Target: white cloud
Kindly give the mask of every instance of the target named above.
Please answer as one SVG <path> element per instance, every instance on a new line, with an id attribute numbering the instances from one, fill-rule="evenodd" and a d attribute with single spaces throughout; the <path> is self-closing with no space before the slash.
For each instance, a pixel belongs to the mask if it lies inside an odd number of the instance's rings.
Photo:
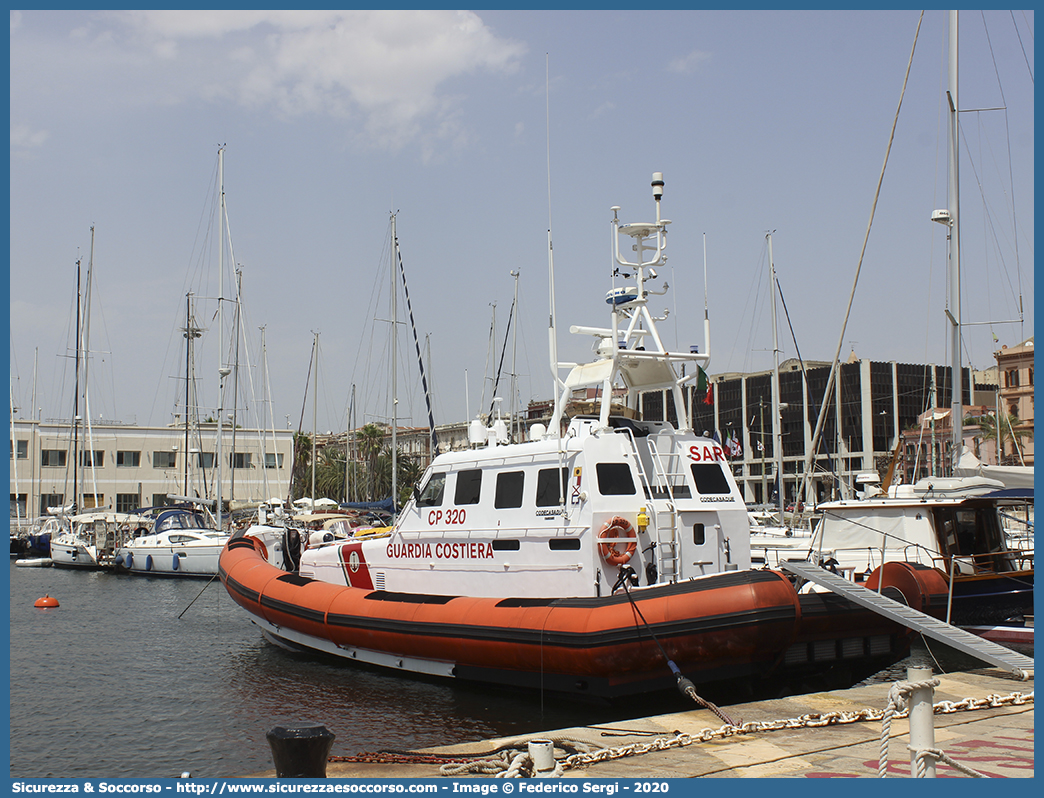
<path id="1" fill-rule="evenodd" d="M 12 124 L 10 130 L 10 138 L 12 150 L 18 149 L 23 150 L 34 149 L 41 146 L 45 142 L 49 135 L 47 131 L 43 130 L 32 130 L 29 126 L 22 124 L 16 125 Z"/>
<path id="2" fill-rule="evenodd" d="M 473 12 L 428 10 L 384 11 L 147 11 L 109 12 L 103 19 L 116 22 L 123 30 L 126 44 L 139 48 L 164 64 L 183 70 L 183 78 L 199 85 L 182 87 L 209 100 L 234 101 L 254 109 L 271 109 L 282 115 L 322 114 L 341 118 L 361 114 L 372 141 L 395 148 L 416 137 L 421 125 L 452 141 L 460 139 L 463 123 L 454 115 L 462 100 L 445 93 L 446 83 L 473 73 L 513 73 L 526 49 L 525 44 L 497 37 Z"/>
<path id="3" fill-rule="evenodd" d="M 704 63 L 710 60 L 712 54 L 702 51 L 692 51 L 688 55 L 674 59 L 667 66 L 668 71 L 684 74 L 688 74 L 693 72 Z"/>

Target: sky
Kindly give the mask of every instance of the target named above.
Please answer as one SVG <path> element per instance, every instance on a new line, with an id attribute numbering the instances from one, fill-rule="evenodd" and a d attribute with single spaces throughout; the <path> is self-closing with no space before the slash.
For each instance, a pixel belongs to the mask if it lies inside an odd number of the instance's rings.
<path id="1" fill-rule="evenodd" d="M 605 294 L 612 286 L 610 207 L 619 206 L 621 222 L 652 221 L 651 173 L 664 174 L 663 214 L 670 224 L 660 326 L 668 346 L 709 348 L 702 332 L 705 300 L 711 322 L 710 375 L 772 368 L 766 233 L 787 312 L 779 305 L 780 356 L 828 362 L 836 351 L 882 361 L 948 363 L 946 232 L 930 215 L 947 204 L 946 12 L 909 10 L 847 11 L 60 11 L 10 13 L 10 372 L 16 418 L 68 419 L 72 415 L 77 271 L 91 269 L 88 375 L 90 417 L 143 425 L 171 424 L 184 396 L 186 293 L 193 292 L 202 336 L 194 345 L 194 376 L 202 416 L 217 412 L 220 367 L 239 364 L 220 405 L 241 424 L 336 431 L 392 416 L 390 222 L 393 215 L 437 424 L 462 422 L 491 407 L 493 372 L 503 357 L 499 394 L 503 410 L 550 398 L 548 239 L 553 242 L 559 359 L 587 361 L 591 339 L 568 334 L 569 325 L 608 326 Z M 993 10 L 961 14 L 961 250 L 965 364 L 981 369 L 995 364 L 993 351 L 1034 334 L 1034 12 Z M 400 425 L 427 425 L 412 328 L 399 323 L 395 381 Z M 229 244 L 218 258 L 217 173 L 220 148 Z M 848 325 L 841 331 L 858 267 L 860 273 Z"/>

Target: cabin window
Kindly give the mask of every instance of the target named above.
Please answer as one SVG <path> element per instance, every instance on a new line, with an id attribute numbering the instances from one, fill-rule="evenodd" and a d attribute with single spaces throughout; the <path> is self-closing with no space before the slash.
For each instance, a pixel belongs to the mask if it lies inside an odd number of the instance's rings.
<path id="1" fill-rule="evenodd" d="M 116 467 L 140 467 L 140 451 L 118 451 L 116 453 Z"/>
<path id="2" fill-rule="evenodd" d="M 552 551 L 579 550 L 581 546 L 580 538 L 553 538 L 548 541 L 549 549 Z"/>
<path id="3" fill-rule="evenodd" d="M 457 505 L 477 504 L 479 502 L 480 494 L 482 471 L 479 469 L 473 469 L 459 472 L 456 479 L 454 502 Z"/>
<path id="4" fill-rule="evenodd" d="M 731 489 L 728 480 L 719 464 L 715 463 L 694 463 L 690 465 L 698 494 L 731 494 Z"/>
<path id="5" fill-rule="evenodd" d="M 66 450 L 45 450 L 41 450 L 41 465 L 45 467 L 64 467 L 66 464 Z"/>
<path id="6" fill-rule="evenodd" d="M 441 506 L 443 498 L 446 477 L 446 473 L 433 473 L 421 493 L 419 498 L 416 502 L 417 506 L 424 507 Z"/>
<path id="7" fill-rule="evenodd" d="M 520 541 L 516 539 L 494 539 L 492 542 L 492 548 L 496 551 L 518 551 L 520 548 Z"/>
<path id="8" fill-rule="evenodd" d="M 693 526 L 693 541 L 695 545 L 702 545 L 706 542 L 705 527 L 703 523 L 695 523 Z"/>
<path id="9" fill-rule="evenodd" d="M 541 469 L 538 473 L 536 493 L 536 505 L 540 507 L 557 506 L 561 504 L 561 497 L 564 493 L 567 477 L 567 468 L 559 469 Z M 556 470 L 560 478 L 556 480 Z"/>
<path id="10" fill-rule="evenodd" d="M 604 496 L 613 495 L 634 495 L 636 491 L 630 467 L 627 463 L 597 463 L 596 471 L 599 493 Z"/>
<path id="11" fill-rule="evenodd" d="M 498 472 L 496 485 L 494 505 L 496 509 L 517 508 L 522 506 L 524 475 L 523 471 Z"/>

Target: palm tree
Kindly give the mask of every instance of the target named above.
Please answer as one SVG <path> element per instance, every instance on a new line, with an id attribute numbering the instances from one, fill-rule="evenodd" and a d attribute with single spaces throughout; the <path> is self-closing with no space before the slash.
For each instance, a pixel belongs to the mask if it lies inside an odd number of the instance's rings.
<path id="1" fill-rule="evenodd" d="M 375 494 L 382 495 L 373 481 L 377 471 L 377 461 L 384 445 L 384 430 L 376 424 L 370 423 L 365 425 L 356 432 L 360 453 L 367 466 L 368 488 L 366 492 L 369 500 L 375 500 Z M 390 484 L 390 477 L 387 483 Z"/>
<path id="2" fill-rule="evenodd" d="M 308 484 L 308 471 L 311 463 L 312 443 L 311 436 L 297 431 L 294 435 L 294 450 L 291 477 L 291 496 L 293 500 L 305 496 L 306 490 L 305 485 Z"/>
<path id="3" fill-rule="evenodd" d="M 328 446 L 320 450 L 316 466 L 316 489 L 320 496 L 330 498 L 339 501 L 344 494 L 345 474 L 345 453 L 339 446 Z"/>
<path id="4" fill-rule="evenodd" d="M 1030 433 L 1024 429 L 1018 429 L 1020 421 L 1016 414 L 1002 414 L 998 417 L 993 411 L 985 415 L 965 420 L 969 425 L 978 427 L 980 432 L 979 436 L 982 441 L 993 441 L 997 443 L 998 457 L 998 464 L 1003 465 L 1019 464 L 1020 460 L 1018 451 L 1026 439 L 1030 437 Z M 1010 453 L 1007 443 L 1011 442 Z"/>

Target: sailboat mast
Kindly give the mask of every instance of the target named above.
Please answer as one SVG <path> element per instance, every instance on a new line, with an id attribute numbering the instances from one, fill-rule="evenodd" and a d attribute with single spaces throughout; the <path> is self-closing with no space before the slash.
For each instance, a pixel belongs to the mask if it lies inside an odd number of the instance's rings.
<path id="1" fill-rule="evenodd" d="M 779 354 L 776 313 L 776 277 L 772 252 L 772 242 L 771 233 L 767 233 L 766 237 L 768 245 L 768 255 L 770 278 L 770 295 L 774 366 L 771 387 L 772 409 L 773 449 L 777 482 L 779 517 L 782 526 L 785 500 L 784 496 L 781 418 L 780 388 L 779 379 Z"/>
<path id="2" fill-rule="evenodd" d="M 518 411 L 516 403 L 517 395 L 517 341 L 518 283 L 519 271 L 513 269 L 510 273 L 514 280 L 513 312 L 514 322 L 512 329 L 512 363 L 510 412 L 511 416 L 511 442 L 520 442 L 516 429 L 516 422 Z"/>
<path id="3" fill-rule="evenodd" d="M 224 353 L 222 344 L 223 326 L 223 252 L 225 241 L 224 235 L 225 225 L 225 202 L 223 180 L 223 160 L 224 146 L 218 150 L 219 160 L 218 174 L 219 196 L 218 261 L 219 283 L 218 306 L 218 328 L 219 392 L 217 407 L 217 453 L 216 480 L 216 521 L 218 530 L 222 530 L 222 511 L 223 429 L 222 425 L 224 380 L 231 371 L 224 364 Z"/>
<path id="4" fill-rule="evenodd" d="M 75 376 L 73 422 L 73 446 L 71 467 L 73 475 L 73 502 L 75 511 L 80 511 L 82 507 L 79 499 L 79 478 L 78 453 L 80 417 L 79 412 L 80 377 L 81 341 L 81 306 L 82 302 L 81 279 L 81 260 L 79 257 L 76 262 L 77 290 L 76 324 L 75 339 L 76 346 L 75 359 Z"/>
<path id="5" fill-rule="evenodd" d="M 396 228 L 396 216 L 393 212 L 391 219 L 392 258 L 391 281 L 391 323 L 392 327 L 391 344 L 391 455 L 391 489 L 393 513 L 397 511 L 397 373 L 397 285 L 396 266 L 398 258 L 398 246 Z"/>
<path id="6" fill-rule="evenodd" d="M 311 462 L 311 512 L 315 512 L 316 461 L 317 459 L 317 391 L 319 346 L 319 333 L 315 331 L 313 349 L 314 353 L 313 376 L 313 428 Z"/>
<path id="7" fill-rule="evenodd" d="M 951 377 L 952 381 L 951 410 L 953 439 L 952 464 L 954 468 L 961 455 L 963 444 L 963 420 L 961 350 L 961 326 L 959 205 L 958 52 L 958 11 L 952 9 L 949 13 L 949 80 L 948 97 L 950 112 L 948 205 L 950 213 L 949 306 L 948 316 L 951 324 Z"/>

